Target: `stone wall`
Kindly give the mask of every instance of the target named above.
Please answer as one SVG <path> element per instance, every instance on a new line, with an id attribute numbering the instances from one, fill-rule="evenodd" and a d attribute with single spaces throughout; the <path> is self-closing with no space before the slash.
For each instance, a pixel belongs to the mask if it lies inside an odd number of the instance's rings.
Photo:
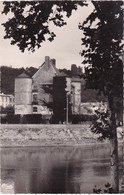
<path id="1" fill-rule="evenodd" d="M 1 132 L 1 145 L 2 147 L 7 146 L 50 146 L 63 145 L 61 146 L 77 145 L 87 143 L 96 142 L 97 135 L 91 133 L 89 124 L 83 124 L 81 125 L 2 125 Z"/>

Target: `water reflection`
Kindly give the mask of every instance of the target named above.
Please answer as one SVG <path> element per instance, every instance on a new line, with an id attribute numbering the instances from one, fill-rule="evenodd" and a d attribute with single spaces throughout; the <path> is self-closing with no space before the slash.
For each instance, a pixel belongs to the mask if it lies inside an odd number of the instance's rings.
<path id="1" fill-rule="evenodd" d="M 102 187 L 105 183 L 110 181 L 110 161 L 109 157 L 110 153 L 110 149 L 108 146 L 98 145 L 93 146 L 73 147 L 58 147 L 60 148 L 52 147 L 14 148 L 2 148 L 1 153 L 1 187 L 2 193 L 92 193 L 93 186 L 96 185 Z M 122 145 L 119 149 L 119 154 L 120 166 L 123 166 L 123 153 L 124 149 Z"/>

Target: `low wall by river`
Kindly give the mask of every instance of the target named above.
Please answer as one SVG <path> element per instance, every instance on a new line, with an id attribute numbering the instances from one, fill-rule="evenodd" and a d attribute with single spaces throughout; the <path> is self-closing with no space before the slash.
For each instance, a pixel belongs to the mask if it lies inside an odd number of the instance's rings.
<path id="1" fill-rule="evenodd" d="M 96 143 L 98 135 L 91 133 L 89 124 L 71 125 L 24 125 L 20 124 L 16 125 L 10 125 L 6 124 L 8 125 L 1 125 L 1 130 L 0 132 L 1 136 L 1 141 L 0 143 L 1 147 L 12 146 L 56 146 L 60 145 L 61 146 L 78 145 L 92 143 Z"/>
<path id="2" fill-rule="evenodd" d="M 88 141 L 96 142 L 96 138 L 97 136 L 90 131 L 90 125 L 88 124 L 83 124 L 79 125 L 1 125 L 1 146 L 34 146 L 45 146 L 64 145 L 69 145 L 80 144 L 90 142 Z"/>

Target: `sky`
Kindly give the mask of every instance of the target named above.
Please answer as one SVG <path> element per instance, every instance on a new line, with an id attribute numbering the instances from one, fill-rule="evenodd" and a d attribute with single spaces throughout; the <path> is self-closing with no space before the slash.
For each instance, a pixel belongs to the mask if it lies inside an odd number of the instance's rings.
<path id="1" fill-rule="evenodd" d="M 56 67 L 59 68 L 65 68 L 69 69 L 71 68 L 71 64 L 77 64 L 75 65 L 80 66 L 83 68 L 82 60 L 83 60 L 79 53 L 82 49 L 81 42 L 81 37 L 83 36 L 83 32 L 77 28 L 80 21 L 82 23 L 93 10 L 93 6 L 89 1 L 89 3 L 88 7 L 84 6 L 85 7 L 79 7 L 77 11 L 73 11 L 72 15 L 69 19 L 65 20 L 67 21 L 67 25 L 63 27 L 61 27 L 51 26 L 53 32 L 54 31 L 56 35 L 56 36 L 53 42 L 51 42 L 47 41 L 43 43 L 41 48 L 37 49 L 33 53 L 26 50 L 23 54 L 16 45 L 11 45 L 9 39 L 5 39 L 3 38 L 5 34 L 4 29 L 5 28 L 1 25 L 7 18 L 5 15 L 1 14 L 2 7 L 2 3 L 0 0 L 0 66 L 12 66 L 13 68 L 17 68 L 24 67 L 24 68 L 33 66 L 34 67 L 38 68 L 44 61 L 45 56 L 49 56 L 51 58 L 55 58 L 56 60 Z"/>

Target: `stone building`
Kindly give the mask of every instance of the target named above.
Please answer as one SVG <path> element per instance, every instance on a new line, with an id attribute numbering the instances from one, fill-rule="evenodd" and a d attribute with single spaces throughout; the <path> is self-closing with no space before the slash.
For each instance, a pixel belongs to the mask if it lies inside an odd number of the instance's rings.
<path id="1" fill-rule="evenodd" d="M 77 78 L 71 78 L 64 73 L 59 71 L 56 67 L 56 60 L 54 59 L 50 59 L 50 57 L 46 55 L 44 63 L 40 66 L 37 72 L 31 78 L 25 73 L 23 73 L 16 78 L 15 81 L 15 114 L 19 114 L 23 115 L 28 114 L 34 114 L 51 115 L 53 112 L 53 110 L 47 106 L 48 103 L 53 102 L 53 91 L 54 91 L 53 86 L 53 80 L 58 82 L 58 79 L 53 79 L 57 77 L 61 78 L 64 76 L 66 79 L 66 92 L 70 94 L 71 96 L 72 110 L 73 114 L 79 114 L 79 108 L 81 101 L 81 80 Z M 50 91 L 51 89 L 52 93 L 50 93 L 49 89 Z"/>
<path id="2" fill-rule="evenodd" d="M 56 67 L 56 60 L 54 59 L 50 59 L 50 57 L 48 56 L 45 57 L 45 62 L 41 65 L 38 71 L 34 74 L 32 78 L 33 82 L 32 86 L 32 90 L 33 108 L 33 113 L 48 114 L 52 114 L 52 110 L 51 110 L 45 106 L 45 102 L 47 104 L 49 102 L 54 101 L 52 100 L 52 96 L 51 94 L 46 92 L 45 89 L 45 87 L 48 87 L 52 89 L 53 85 L 53 77 L 59 74 L 59 72 Z"/>

